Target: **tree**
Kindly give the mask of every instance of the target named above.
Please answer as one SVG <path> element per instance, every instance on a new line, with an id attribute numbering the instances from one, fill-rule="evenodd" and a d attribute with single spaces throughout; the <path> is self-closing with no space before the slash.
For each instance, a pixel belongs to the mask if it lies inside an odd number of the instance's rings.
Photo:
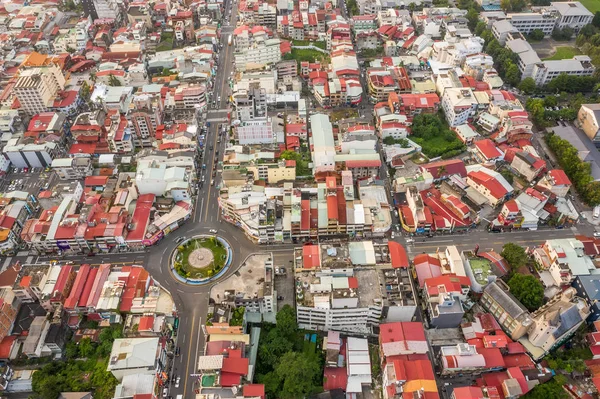
<path id="1" fill-rule="evenodd" d="M 96 81 L 96 77 L 97 79 L 96 73 L 92 71 L 91 73 L 90 71 L 89 77 L 90 75 L 90 80 L 95 83 Z"/>
<path id="2" fill-rule="evenodd" d="M 296 314 L 294 310 L 291 306 L 286 304 L 279 311 L 276 316 L 277 329 L 280 331 L 282 335 L 290 339 L 297 333 L 298 327 L 296 319 Z"/>
<path id="3" fill-rule="evenodd" d="M 534 79 L 530 77 L 523 79 L 518 86 L 519 90 L 526 94 L 530 94 L 534 92 L 536 88 L 536 84 Z"/>
<path id="4" fill-rule="evenodd" d="M 510 85 L 515 86 L 520 82 L 521 74 L 520 70 L 518 68 L 515 64 L 511 62 L 509 66 L 506 70 L 505 77 L 505 81 L 510 84 Z"/>
<path id="5" fill-rule="evenodd" d="M 542 283 L 532 275 L 524 275 L 516 273 L 515 272 L 508 282 L 508 286 L 510 287 L 510 292 L 530 311 L 535 311 L 543 304 L 544 290 Z"/>
<path id="6" fill-rule="evenodd" d="M 486 30 L 487 26 L 485 22 L 483 21 L 479 21 L 476 26 L 475 29 L 475 35 L 477 36 L 481 36 L 482 33 Z"/>
<path id="7" fill-rule="evenodd" d="M 555 399 L 566 399 L 570 397 L 567 393 L 562 386 L 564 383 L 564 377 L 559 379 L 560 376 L 555 376 L 553 379 L 545 383 L 537 385 L 529 392 L 522 397 L 525 399 L 546 399 L 550 398 Z"/>
<path id="8" fill-rule="evenodd" d="M 579 34 L 585 36 L 583 37 L 588 38 L 594 35 L 597 31 L 596 27 L 592 24 L 587 24 L 580 30 Z"/>
<path id="9" fill-rule="evenodd" d="M 281 390 L 278 394 L 281 399 L 291 399 L 302 398 L 317 392 L 321 389 L 320 378 L 322 374 L 322 368 L 316 355 L 308 355 L 304 353 L 293 352 L 289 352 L 282 356 L 280 363 L 274 372 L 282 383 Z"/>
<path id="10" fill-rule="evenodd" d="M 524 248 L 519 245 L 512 243 L 508 243 L 503 246 L 501 254 L 505 259 L 511 267 L 512 270 L 515 271 L 523 266 L 527 265 L 528 258 Z"/>
<path id="11" fill-rule="evenodd" d="M 79 352 L 81 356 L 86 358 L 89 357 L 94 354 L 95 350 L 95 348 L 90 339 L 90 338 L 87 337 L 82 339 L 79 343 Z"/>
<path id="12" fill-rule="evenodd" d="M 468 10 L 466 17 L 468 21 L 468 26 L 471 31 L 473 31 L 476 27 L 479 21 L 479 12 L 473 7 Z"/>
<path id="13" fill-rule="evenodd" d="M 245 311 L 245 307 L 242 306 L 235 309 L 229 323 L 232 326 L 242 326 Z"/>
<path id="14" fill-rule="evenodd" d="M 117 87 L 122 86 L 122 84 L 121 82 L 115 75 L 111 74 L 110 73 L 109 78 L 108 85 L 110 86 Z"/>
<path id="15" fill-rule="evenodd" d="M 600 11 L 597 11 L 594 16 L 593 20 L 592 21 L 592 25 L 597 28 L 600 28 Z"/>
<path id="16" fill-rule="evenodd" d="M 80 95 L 82 99 L 86 102 L 88 102 L 91 96 L 91 89 L 89 85 L 85 80 L 81 85 L 80 90 Z"/>
<path id="17" fill-rule="evenodd" d="M 394 137 L 390 136 L 387 136 L 383 139 L 383 143 L 387 145 L 391 145 L 395 144 L 395 140 Z"/>
<path id="18" fill-rule="evenodd" d="M 540 41 L 544 39 L 545 35 L 543 31 L 539 29 L 534 29 L 534 30 L 530 32 L 529 37 L 532 40 L 536 41 Z"/>
<path id="19" fill-rule="evenodd" d="M 264 341 L 259 347 L 258 355 L 262 364 L 274 369 L 277 365 L 279 361 L 284 354 L 293 350 L 293 341 L 282 335 L 278 328 L 273 328 L 268 333 Z"/>

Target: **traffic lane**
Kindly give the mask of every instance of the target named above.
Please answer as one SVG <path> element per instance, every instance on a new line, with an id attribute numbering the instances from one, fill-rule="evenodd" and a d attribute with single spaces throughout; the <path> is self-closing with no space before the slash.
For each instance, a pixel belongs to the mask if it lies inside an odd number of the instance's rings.
<path id="1" fill-rule="evenodd" d="M 473 233 L 463 234 L 457 234 L 445 236 L 437 236 L 430 238 L 414 238 L 414 242 L 408 244 L 409 248 L 419 251 L 434 249 L 440 247 L 455 245 L 460 248 L 473 248 L 478 245 L 483 249 L 493 248 L 499 252 L 504 244 L 511 242 L 516 243 L 522 246 L 537 246 L 549 239 L 569 238 L 574 236 L 574 232 L 569 229 L 554 229 L 552 230 L 522 231 L 499 233 L 487 233 L 475 235 Z"/>

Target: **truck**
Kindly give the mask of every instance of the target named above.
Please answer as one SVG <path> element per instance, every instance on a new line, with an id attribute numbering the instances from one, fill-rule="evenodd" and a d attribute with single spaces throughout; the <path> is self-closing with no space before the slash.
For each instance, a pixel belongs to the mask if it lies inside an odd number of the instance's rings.
<path id="1" fill-rule="evenodd" d="M 228 45 L 231 46 L 232 44 L 232 35 L 229 35 L 228 40 Z"/>

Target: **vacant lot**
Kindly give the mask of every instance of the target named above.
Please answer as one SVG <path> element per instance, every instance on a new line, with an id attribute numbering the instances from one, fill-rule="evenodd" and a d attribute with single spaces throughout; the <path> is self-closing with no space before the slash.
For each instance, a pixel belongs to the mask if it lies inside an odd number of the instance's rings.
<path id="1" fill-rule="evenodd" d="M 576 48 L 574 47 L 567 47 L 561 46 L 563 47 L 556 47 L 555 49 L 556 51 L 554 55 L 544 59 L 547 60 L 555 60 L 570 59 L 574 57 L 572 56 L 579 55 L 582 53 Z"/>

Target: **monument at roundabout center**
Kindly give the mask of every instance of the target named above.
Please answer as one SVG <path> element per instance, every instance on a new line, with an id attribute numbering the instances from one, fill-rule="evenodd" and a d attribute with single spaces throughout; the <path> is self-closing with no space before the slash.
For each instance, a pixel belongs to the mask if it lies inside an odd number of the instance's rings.
<path id="1" fill-rule="evenodd" d="M 190 284 L 200 284 L 214 279 L 222 275 L 230 265 L 231 261 L 231 247 L 223 238 L 211 235 L 199 235 L 188 239 L 179 244 L 173 252 L 171 259 L 171 268 L 176 278 L 181 281 Z"/>

